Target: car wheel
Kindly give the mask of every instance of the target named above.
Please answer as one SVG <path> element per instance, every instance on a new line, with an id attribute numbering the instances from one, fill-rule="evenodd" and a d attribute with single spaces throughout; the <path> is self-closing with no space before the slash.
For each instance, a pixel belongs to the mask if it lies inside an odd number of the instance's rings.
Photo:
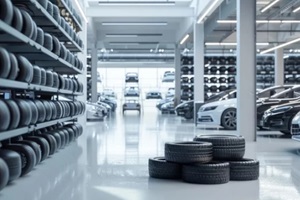
<path id="1" fill-rule="evenodd" d="M 229 108 L 227 109 L 223 112 L 223 113 L 221 117 L 221 126 L 222 126 L 227 130 L 235 130 L 236 128 L 236 109 L 234 108 Z"/>
<path id="2" fill-rule="evenodd" d="M 0 180 L 0 191 L 8 184 L 9 178 L 9 170 L 7 165 L 4 160 L 0 158 L 0 175 L 1 173 Z"/>
<path id="3" fill-rule="evenodd" d="M 4 160 L 8 167 L 9 173 L 9 179 L 8 181 L 10 182 L 20 177 L 21 175 L 22 167 L 21 156 L 16 152 L 11 150 L 3 149 L 1 147 L 0 152 L 0 158 L 2 158 Z"/>
<path id="4" fill-rule="evenodd" d="M 170 162 L 183 163 L 190 163 L 197 162 L 202 163 L 209 162 L 212 160 L 213 152 L 213 146 L 211 143 L 203 142 L 176 142 L 172 143 L 165 143 L 165 159 Z"/>
<path id="5" fill-rule="evenodd" d="M 182 169 L 182 178 L 185 182 L 203 184 L 221 184 L 229 182 L 230 178 L 230 166 L 228 162 L 221 163 L 217 162 L 210 162 L 212 163 L 208 163 L 202 164 L 198 163 L 193 165 L 184 165 Z"/>
<path id="6" fill-rule="evenodd" d="M 49 144 L 46 139 L 42 138 L 43 137 L 33 136 L 29 136 L 24 139 L 25 140 L 32 141 L 37 143 L 40 146 L 41 150 L 41 158 L 40 162 L 41 162 L 47 158 L 49 156 L 50 148 Z"/>
<path id="7" fill-rule="evenodd" d="M 34 167 L 36 162 L 36 156 L 34 151 L 30 146 L 22 144 L 8 144 L 10 145 L 5 145 L 3 148 L 15 151 L 21 155 L 22 165 L 22 169 L 21 176 L 28 174 Z"/>
<path id="8" fill-rule="evenodd" d="M 185 112 L 184 117 L 187 119 L 193 119 L 194 115 L 195 114 L 191 111 L 187 111 L 189 112 Z"/>
<path id="9" fill-rule="evenodd" d="M 151 158 L 148 160 L 148 164 L 149 176 L 153 178 L 166 179 L 179 179 L 181 176 L 181 165 L 176 163 L 168 162 L 166 161 L 164 157 L 154 157 L 156 158 Z"/>

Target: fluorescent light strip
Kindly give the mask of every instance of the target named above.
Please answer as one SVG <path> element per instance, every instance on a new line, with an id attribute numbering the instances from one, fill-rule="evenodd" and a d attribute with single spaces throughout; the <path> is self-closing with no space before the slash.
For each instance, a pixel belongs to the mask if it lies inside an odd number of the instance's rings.
<path id="1" fill-rule="evenodd" d="M 122 37 L 131 38 L 138 37 L 138 35 L 134 34 L 136 35 L 132 34 L 106 34 L 106 37 L 111 38 Z"/>
<path id="2" fill-rule="evenodd" d="M 138 45 L 140 44 L 138 43 L 108 43 L 111 45 L 116 45 L 114 46 L 121 45 L 131 45 L 129 46 L 133 45 L 131 46 Z"/>
<path id="3" fill-rule="evenodd" d="M 270 3 L 265 7 L 261 10 L 261 14 L 262 13 L 266 11 L 278 2 L 279 2 L 279 0 L 275 0 Z"/>
<path id="4" fill-rule="evenodd" d="M 200 16 L 197 22 L 198 24 L 202 22 L 203 20 L 214 7 L 219 1 L 220 0 L 215 0 L 211 5 L 201 17 Z"/>
<path id="5" fill-rule="evenodd" d="M 292 11 L 294 12 L 294 13 L 299 11 L 300 10 L 300 6 Z"/>
<path id="6" fill-rule="evenodd" d="M 270 2 L 263 1 L 257 1 L 257 5 L 266 5 Z"/>
<path id="7" fill-rule="evenodd" d="M 102 1 L 104 2 L 100 1 L 98 3 L 99 5 L 114 6 L 143 6 L 147 5 L 152 6 L 162 6 L 162 5 L 166 6 L 175 5 L 175 1 Z"/>
<path id="8" fill-rule="evenodd" d="M 103 22 L 102 25 L 105 26 L 165 26 L 169 24 L 166 22 Z"/>
<path id="9" fill-rule="evenodd" d="M 189 38 L 189 34 L 188 34 L 181 40 L 180 44 L 181 46 L 184 42 L 185 44 L 185 41 Z"/>
<path id="10" fill-rule="evenodd" d="M 206 42 L 205 45 L 208 46 L 235 46 L 238 44 L 236 43 L 225 43 L 227 42 L 222 43 L 212 42 Z M 265 46 L 269 45 L 269 43 L 256 43 L 257 46 Z"/>
<path id="11" fill-rule="evenodd" d="M 289 45 L 300 41 L 300 38 L 296 38 L 298 39 L 295 39 L 291 41 L 287 42 L 272 48 L 266 50 L 261 52 L 260 54 L 264 54 L 280 48 L 284 47 Z"/>
<path id="12" fill-rule="evenodd" d="M 75 0 L 75 4 L 76 4 L 80 12 L 86 23 L 88 23 L 88 20 L 83 11 L 82 8 L 81 8 L 79 3 L 78 0 Z"/>
<path id="13" fill-rule="evenodd" d="M 300 20 L 257 20 L 256 23 L 300 23 Z M 235 20 L 217 20 L 217 23 L 226 24 L 235 24 L 238 22 Z"/>

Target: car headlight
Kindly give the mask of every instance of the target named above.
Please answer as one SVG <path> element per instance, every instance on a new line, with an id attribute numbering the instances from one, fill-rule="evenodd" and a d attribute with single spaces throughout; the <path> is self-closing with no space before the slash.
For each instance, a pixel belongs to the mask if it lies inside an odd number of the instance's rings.
<path id="1" fill-rule="evenodd" d="M 218 106 L 211 106 L 207 107 L 201 107 L 200 111 L 204 112 L 207 111 L 215 110 L 217 107 Z"/>
<path id="2" fill-rule="evenodd" d="M 272 109 L 271 112 L 274 113 L 282 113 L 287 111 L 293 108 L 292 106 L 284 106 L 282 107 L 277 107 Z"/>

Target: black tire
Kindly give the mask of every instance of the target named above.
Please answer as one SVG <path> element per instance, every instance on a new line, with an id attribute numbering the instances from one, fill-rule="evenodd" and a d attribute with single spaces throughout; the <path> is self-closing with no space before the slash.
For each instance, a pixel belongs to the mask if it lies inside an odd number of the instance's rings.
<path id="1" fill-rule="evenodd" d="M 63 149 L 67 144 L 67 139 L 65 133 L 61 130 L 57 130 L 57 132 L 59 135 L 61 139 L 61 148 Z"/>
<path id="2" fill-rule="evenodd" d="M 11 1 L 9 0 L 2 0 L 0 3 L 0 19 L 6 23 L 10 25 L 12 24 L 13 16 L 13 6 Z"/>
<path id="3" fill-rule="evenodd" d="M 11 65 L 10 72 L 7 78 L 11 80 L 15 80 L 17 77 L 19 72 L 19 68 L 17 59 L 15 55 L 11 53 L 9 53 Z"/>
<path id="4" fill-rule="evenodd" d="M 245 140 L 243 136 L 231 135 L 201 135 L 196 137 L 195 136 L 194 141 L 196 141 L 209 142 L 213 144 L 213 155 L 214 159 L 219 160 L 237 160 L 242 159 L 245 153 Z"/>
<path id="5" fill-rule="evenodd" d="M 34 65 L 33 68 L 33 78 L 31 83 L 33 84 L 40 85 L 41 83 L 41 70 L 38 66 Z"/>
<path id="6" fill-rule="evenodd" d="M 69 140 L 70 142 L 75 141 L 75 135 L 74 130 L 68 127 L 66 129 L 69 135 Z"/>
<path id="7" fill-rule="evenodd" d="M 22 56 L 18 55 L 16 57 L 18 61 L 19 72 L 17 78 L 18 81 L 26 82 L 27 83 L 31 83 L 33 78 L 33 67 L 31 63 L 27 60 L 28 59 Z"/>
<path id="8" fill-rule="evenodd" d="M 38 118 L 37 122 L 40 123 L 44 122 L 46 118 L 46 110 L 44 104 L 39 100 L 34 100 L 34 102 L 38 110 Z"/>
<path id="9" fill-rule="evenodd" d="M 56 23 L 60 24 L 60 11 L 58 7 L 59 6 L 53 5 L 53 18 L 58 22 Z"/>
<path id="10" fill-rule="evenodd" d="M 70 135 L 68 131 L 67 130 L 63 128 L 63 129 L 60 130 L 64 133 L 66 140 L 66 145 L 68 145 L 71 141 Z"/>
<path id="11" fill-rule="evenodd" d="M 64 90 L 65 88 L 65 81 L 63 76 L 59 74 L 58 76 L 59 78 L 59 87 L 57 88 Z"/>
<path id="12" fill-rule="evenodd" d="M 49 70 L 47 70 L 46 73 L 46 86 L 51 87 L 53 87 L 54 81 L 54 79 L 53 72 Z"/>
<path id="13" fill-rule="evenodd" d="M 17 7 L 13 7 L 13 14 L 12 27 L 13 27 L 20 32 L 22 31 L 23 23 L 23 19 L 22 15 L 20 11 Z"/>
<path id="14" fill-rule="evenodd" d="M 50 51 L 54 50 L 53 49 L 53 40 L 51 35 L 47 33 L 45 33 L 44 36 L 44 47 Z"/>
<path id="15" fill-rule="evenodd" d="M 37 35 L 36 42 L 42 46 L 44 46 L 44 31 L 40 28 L 38 26 L 37 31 Z"/>
<path id="16" fill-rule="evenodd" d="M 0 71 L 0 78 L 7 78 L 9 76 L 11 69 L 11 65 L 10 56 L 6 49 L 5 49 L 1 47 L 0 48 L 0 66 L 1 64 Z"/>
<path id="17" fill-rule="evenodd" d="M 221 119 L 221 126 L 225 127 L 224 128 L 224 129 L 229 130 L 236 130 L 236 109 L 234 108 L 230 108 L 226 109 L 222 114 Z"/>
<path id="18" fill-rule="evenodd" d="M 213 151 L 212 147 L 213 147 L 211 143 L 203 142 L 175 142 L 173 143 L 165 143 L 165 157 L 167 161 L 179 163 L 192 163 L 196 162 L 203 163 L 210 162 L 212 159 Z"/>
<path id="19" fill-rule="evenodd" d="M 33 141 L 27 140 L 23 140 L 19 141 L 13 143 L 20 144 L 24 144 L 29 146 L 33 149 L 36 156 L 36 161 L 35 166 L 41 162 L 42 153 L 41 148 L 39 144 Z"/>
<path id="20" fill-rule="evenodd" d="M 41 70 L 41 84 L 42 86 L 46 86 L 47 80 L 46 75 L 47 77 L 46 72 L 46 70 L 44 68 L 40 68 Z"/>
<path id="21" fill-rule="evenodd" d="M 8 167 L 9 173 L 9 182 L 13 181 L 21 176 L 22 168 L 22 163 L 20 154 L 14 151 L 1 148 L 0 151 L 0 158 L 2 158 L 4 160 Z"/>
<path id="22" fill-rule="evenodd" d="M 30 124 L 34 125 L 35 124 L 36 124 L 39 118 L 39 111 L 36 105 L 30 100 L 26 100 L 26 101 L 30 107 L 31 109 L 32 115 Z"/>
<path id="23" fill-rule="evenodd" d="M 59 87 L 59 78 L 57 73 L 55 72 L 53 72 L 53 86 L 51 86 L 58 89 Z"/>
<path id="24" fill-rule="evenodd" d="M 245 158 L 238 161 L 229 161 L 230 165 L 230 180 L 244 181 L 253 180 L 257 180 L 259 177 L 259 161 L 251 159 L 245 159 Z"/>
<path id="25" fill-rule="evenodd" d="M 53 36 L 53 47 L 52 52 L 57 55 L 60 56 L 61 48 L 61 44 L 57 37 Z"/>
<path id="26" fill-rule="evenodd" d="M 48 0 L 38 0 L 38 1 L 43 8 L 47 10 L 48 2 Z"/>
<path id="27" fill-rule="evenodd" d="M 199 163 L 192 165 L 184 165 L 182 169 L 182 177 L 183 181 L 190 183 L 205 184 L 221 184 L 229 182 L 230 178 L 230 166 L 228 162 L 220 163 L 214 162 L 210 162 L 212 163 L 200 164 Z"/>
<path id="28" fill-rule="evenodd" d="M 0 117 L 1 121 L 0 126 L 0 131 L 4 131 L 8 129 L 11 123 L 11 119 L 10 110 L 8 106 L 4 101 L 0 99 Z"/>
<path id="29" fill-rule="evenodd" d="M 40 147 L 41 151 L 41 159 L 40 163 L 41 162 L 47 158 L 48 158 L 50 150 L 50 148 L 49 144 L 46 139 L 42 138 L 44 137 L 32 136 L 26 136 L 24 140 L 28 141 L 32 141 L 37 143 Z"/>
<path id="30" fill-rule="evenodd" d="M 20 9 L 20 11 L 23 17 L 23 25 L 22 30 L 21 32 L 29 38 L 33 38 L 32 37 L 34 33 L 34 22 L 30 15 L 24 10 Z"/>
<path id="31" fill-rule="evenodd" d="M 63 45 L 61 45 L 61 48 L 60 57 L 64 60 L 68 59 L 67 58 L 67 50 L 65 46 Z"/>
<path id="32" fill-rule="evenodd" d="M 73 88 L 73 92 L 77 92 L 78 88 L 78 84 L 77 80 L 73 79 L 72 78 Z"/>
<path id="33" fill-rule="evenodd" d="M 19 126 L 20 122 L 20 116 L 21 118 L 20 110 L 18 106 L 15 101 L 11 100 L 6 100 L 5 103 L 6 103 L 8 108 L 9 108 L 10 116 L 10 120 L 11 118 L 10 123 L 8 129 L 15 129 Z M 2 125 L 2 121 L 1 119 L 1 123 Z M 1 116 L 0 118 L 2 119 Z M 2 111 L 2 108 L 1 109 Z"/>
<path id="34" fill-rule="evenodd" d="M 53 120 L 57 119 L 57 112 L 55 104 L 51 101 L 49 101 L 50 106 L 52 111 L 52 115 L 51 120 Z"/>
<path id="35" fill-rule="evenodd" d="M 45 133 L 48 134 L 54 137 L 55 141 L 56 141 L 57 147 L 56 151 L 57 151 L 61 148 L 62 142 L 61 141 L 61 137 L 56 131 L 55 129 L 54 131 Z"/>
<path id="36" fill-rule="evenodd" d="M 44 105 L 46 112 L 46 116 L 45 121 L 50 121 L 52 118 L 52 110 L 51 106 L 49 102 L 45 100 L 42 101 L 42 102 Z"/>
<path id="37" fill-rule="evenodd" d="M 291 135 L 291 132 L 286 130 L 281 130 L 279 131 L 285 135 Z"/>
<path id="38" fill-rule="evenodd" d="M 21 155 L 22 163 L 22 169 L 21 176 L 23 176 L 27 174 L 34 168 L 36 161 L 36 156 L 34 151 L 30 146 L 22 144 L 8 144 L 10 145 L 5 145 L 4 148 L 7 149 L 15 151 Z"/>
<path id="39" fill-rule="evenodd" d="M 37 28 L 38 28 L 35 22 L 33 20 L 33 33 L 31 38 L 34 42 L 35 41 L 37 40 L 38 32 Z"/>
<path id="40" fill-rule="evenodd" d="M 187 111 L 189 112 L 185 112 L 184 117 L 186 119 L 193 119 L 194 117 L 194 113 L 191 111 Z"/>
<path id="41" fill-rule="evenodd" d="M 55 139 L 54 136 L 53 136 L 49 134 L 39 134 L 35 136 L 41 137 L 47 140 L 48 143 L 50 148 L 49 153 L 49 155 L 53 155 L 57 150 L 57 144 Z"/>
<path id="42" fill-rule="evenodd" d="M 149 176 L 153 178 L 166 179 L 177 179 L 181 178 L 181 165 L 176 163 L 167 162 L 164 157 L 154 157 L 156 158 L 151 158 L 148 160 L 148 164 Z"/>
<path id="43" fill-rule="evenodd" d="M 67 127 L 72 129 L 74 134 L 74 137 L 77 138 L 79 137 L 79 132 L 77 128 L 74 124 L 70 124 L 65 127 Z"/>
<path id="44" fill-rule="evenodd" d="M 56 115 L 57 113 L 56 118 L 57 119 L 58 119 L 62 118 L 63 114 L 64 113 L 63 108 L 60 102 L 58 101 L 53 101 L 54 104 L 56 109 Z"/>
<path id="45" fill-rule="evenodd" d="M 9 178 L 9 169 L 7 165 L 4 160 L 0 158 L 0 191 L 8 184 Z"/>
<path id="46" fill-rule="evenodd" d="M 52 16 L 53 16 L 53 5 L 49 0 L 47 4 L 47 9 L 46 9 L 48 13 Z"/>

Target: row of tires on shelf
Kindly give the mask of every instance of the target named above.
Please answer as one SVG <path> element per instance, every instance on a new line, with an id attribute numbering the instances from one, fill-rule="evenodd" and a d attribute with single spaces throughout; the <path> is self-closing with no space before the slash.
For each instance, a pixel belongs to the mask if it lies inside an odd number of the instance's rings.
<path id="1" fill-rule="evenodd" d="M 24 6 L 17 4 L 20 7 L 13 6 L 10 0 L 5 0 L 0 2 L 1 6 L 3 10 L 0 15 L 0 19 L 2 20 L 37 43 L 44 47 L 72 65 L 73 66 L 81 70 L 83 69 L 83 63 L 61 43 L 57 37 L 43 31 L 43 29 L 37 26 L 30 15 L 26 10 L 26 3 Z M 73 36 L 75 39 L 75 41 L 80 39 L 78 36 Z M 59 9 L 56 14 L 57 17 L 61 17 L 59 16 Z M 68 28 L 69 32 L 73 29 Z M 51 4 L 51 2 L 47 2 Z"/>
<path id="2" fill-rule="evenodd" d="M 204 74 L 235 74 L 236 72 L 236 66 L 221 66 L 219 67 L 215 66 L 211 66 L 209 67 L 204 67 Z"/>
<path id="3" fill-rule="evenodd" d="M 16 55 L 12 53 L 10 53 L 5 49 L 0 47 L 0 62 L 2 66 L 0 69 L 0 78 L 19 81 L 33 84 L 61 89 L 67 90 L 75 92 L 83 92 L 83 84 L 76 79 L 72 78 L 65 77 L 50 70 L 46 70 L 36 65 L 32 65 L 28 60 L 28 59 L 20 55 Z"/>
<path id="4" fill-rule="evenodd" d="M 244 139 L 242 136 L 218 135 L 202 135 L 194 138 L 194 141 L 188 142 L 181 142 L 165 143 L 165 153 L 164 157 L 151 158 L 148 160 L 149 176 L 154 178 L 165 179 L 181 179 L 186 182 L 201 184 L 221 184 L 229 182 L 230 180 L 235 181 L 242 181 L 257 180 L 259 177 L 259 161 L 252 159 L 243 158 L 245 153 L 246 144 Z"/>
<path id="5" fill-rule="evenodd" d="M 50 156 L 54 154 L 59 150 L 64 148 L 73 141 L 74 141 L 83 133 L 83 129 L 81 125 L 77 123 L 73 124 L 60 124 L 52 126 L 29 133 L 15 138 L 11 138 L 10 142 L 3 141 L 0 150 L 0 190 L 4 188 L 7 184 L 12 182 L 17 179 L 27 174 L 33 170 L 35 166 L 42 162 Z"/>
<path id="6" fill-rule="evenodd" d="M 215 85 L 207 86 L 209 85 L 204 85 L 204 91 L 207 92 L 219 92 L 228 90 L 232 89 L 236 89 L 236 86 L 234 85 L 218 85 L 220 86 Z"/>
<path id="7" fill-rule="evenodd" d="M 295 83 L 300 83 L 300 77 L 296 75 L 294 76 L 287 76 L 284 78 L 284 82 L 288 84 Z M 272 76 L 266 76 L 264 77 L 257 77 L 256 80 L 257 82 L 262 83 L 273 83 L 274 81 L 274 77 Z"/>
<path id="8" fill-rule="evenodd" d="M 85 103 L 78 101 L 63 101 L 41 100 L 18 99 L 0 100 L 0 117 L 1 121 L 0 126 L 0 131 L 12 130 L 14 129 L 45 122 L 78 115 L 85 113 Z"/>
<path id="9" fill-rule="evenodd" d="M 208 78 L 210 77 L 204 77 L 204 83 L 236 83 L 236 81 L 235 77 L 214 77 Z"/>
<path id="10" fill-rule="evenodd" d="M 66 19 L 67 17 L 67 20 L 66 21 L 70 23 L 70 24 L 74 26 L 74 23 L 72 19 L 68 19 L 72 16 L 76 19 L 80 26 L 81 24 L 82 26 L 82 21 L 80 17 L 76 11 L 73 5 L 72 0 L 51 0 L 53 3 L 58 2 L 59 6 L 63 6 L 62 3 L 63 2 L 65 2 L 67 7 L 68 7 L 70 12 L 68 12 L 66 8 L 61 9 L 61 14 L 63 17 L 64 15 Z M 48 0 L 38 0 L 41 2 L 45 2 Z M 76 28 L 74 27 L 73 27 L 74 29 Z"/>
<path id="11" fill-rule="evenodd" d="M 181 65 L 193 65 L 194 63 L 194 58 L 191 56 L 184 56 L 182 57 L 181 58 Z"/>

